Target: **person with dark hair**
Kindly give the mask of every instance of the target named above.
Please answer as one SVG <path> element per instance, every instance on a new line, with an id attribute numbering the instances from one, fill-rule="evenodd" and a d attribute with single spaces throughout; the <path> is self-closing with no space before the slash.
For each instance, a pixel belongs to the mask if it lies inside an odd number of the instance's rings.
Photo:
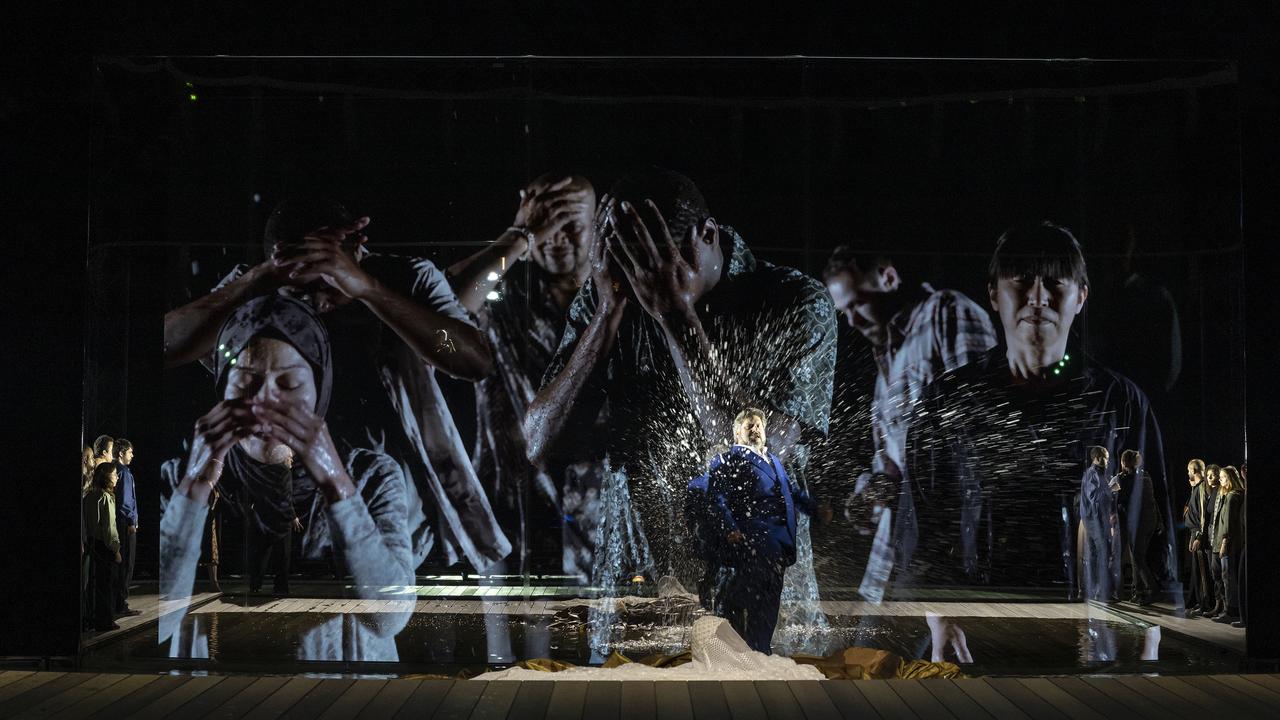
<path id="1" fill-rule="evenodd" d="M 736 416 L 733 423 L 734 446 L 711 460 L 708 472 L 708 495 L 713 507 L 714 524 L 723 565 L 731 569 L 726 583 L 717 600 L 718 610 L 753 650 L 772 655 L 772 638 L 778 621 L 784 571 L 796 561 L 797 510 L 809 516 L 817 511 L 816 503 L 788 476 L 781 459 L 766 447 L 766 422 L 764 410 L 748 406 Z"/>
<path id="2" fill-rule="evenodd" d="M 1188 545 L 1190 577 L 1189 597 L 1186 612 L 1187 616 L 1195 616 L 1199 611 L 1210 609 L 1214 603 L 1207 565 L 1203 561 L 1201 546 L 1207 543 L 1203 533 L 1203 517 L 1207 511 L 1208 483 L 1205 482 L 1206 466 L 1202 459 L 1193 459 L 1188 462 L 1187 471 L 1190 493 L 1183 515 L 1185 525 L 1189 534 Z"/>
<path id="3" fill-rule="evenodd" d="M 116 497 L 117 526 L 121 550 L 122 560 L 117 567 L 118 576 L 115 584 L 116 592 L 113 605 L 116 616 L 139 616 L 140 611 L 131 609 L 128 605 L 129 586 L 132 580 L 136 556 L 136 535 L 139 522 L 139 516 L 135 480 L 129 466 L 134 458 L 133 445 L 129 440 L 121 438 L 114 442 L 114 452 L 118 478 L 115 491 Z"/>
<path id="4" fill-rule="evenodd" d="M 1242 488 L 1237 468 L 1227 465 L 1220 471 L 1220 490 L 1212 520 L 1211 545 L 1219 565 L 1219 601 L 1222 611 L 1211 618 L 1215 622 L 1229 624 L 1239 621 L 1238 568 L 1233 560 L 1243 544 L 1241 528 Z"/>
<path id="5" fill-rule="evenodd" d="M 114 458 L 114 439 L 106 435 L 100 435 L 95 440 L 93 444 L 93 463 L 95 467 L 99 464 L 112 461 Z"/>
<path id="6" fill-rule="evenodd" d="M 333 563 L 340 576 L 351 575 L 358 598 L 383 600 L 389 587 L 414 584 L 406 486 L 400 465 L 383 453 L 363 448 L 340 451 L 325 423 L 335 384 L 335 359 L 324 322 L 306 303 L 274 294 L 254 299 L 232 312 L 217 337 L 216 387 L 221 400 L 197 422 L 186 458 L 174 458 L 162 466 L 161 595 L 172 600 L 191 596 L 211 494 L 217 488 L 224 509 L 223 519 L 234 519 L 267 540 L 290 534 L 296 507 L 307 517 L 301 542 L 303 558 Z M 398 660 L 394 637 L 408 620 L 408 611 L 364 614 L 343 614 L 304 630 L 298 654 L 305 660 Z M 182 619 L 181 613 L 161 624 L 160 641 L 170 640 Z"/>
<path id="7" fill-rule="evenodd" d="M 1079 490 L 1086 447 L 1100 446 L 1113 455 L 1132 448 L 1148 459 L 1155 516 L 1164 527 L 1172 528 L 1160 430 L 1145 395 L 1129 380 L 1069 348 L 1073 320 L 1084 310 L 1090 285 L 1080 245 L 1068 229 L 1048 222 L 1010 228 L 1000 238 L 988 269 L 989 301 L 1002 322 L 1001 343 L 969 366 L 942 375 L 929 389 L 910 422 L 907 477 L 903 485 L 896 538 L 899 581 L 906 585 L 931 583 L 1039 587 L 1076 598 L 1075 549 L 1079 520 L 1074 496 Z M 1166 532 L 1159 540 L 1159 579 L 1176 606 L 1182 606 L 1171 537 Z"/>
<path id="8" fill-rule="evenodd" d="M 1120 457 L 1121 472 L 1111 479 L 1110 487 L 1115 494 L 1120 526 L 1121 556 L 1130 567 L 1134 590 L 1129 601 L 1141 605 L 1149 605 L 1153 594 L 1159 589 L 1148 565 L 1147 552 L 1156 535 L 1163 533 L 1156 510 L 1153 488 L 1150 476 L 1141 466 L 1142 456 L 1137 450 L 1126 449 Z"/>
<path id="9" fill-rule="evenodd" d="M 1111 601 L 1115 588 L 1114 543 L 1118 517 L 1114 497 L 1106 477 L 1109 453 L 1105 447 L 1095 446 L 1089 450 L 1090 464 L 1082 477 L 1079 501 L 1079 515 L 1083 530 L 1083 594 L 1086 599 L 1107 602 Z"/>
<path id="10" fill-rule="evenodd" d="M 929 383 L 943 373 L 964 366 L 996 344 L 996 334 L 987 312 L 963 294 L 952 290 L 936 290 L 926 282 L 913 285 L 902 276 L 897 263 L 885 254 L 859 253 L 849 246 L 840 246 L 830 256 L 823 277 L 837 312 L 870 342 L 876 362 L 875 394 L 870 412 L 875 453 L 868 473 L 860 477 L 854 492 L 862 496 L 863 509 L 885 532 L 877 532 L 860 590 L 865 597 L 879 601 L 891 567 L 889 533 L 893 516 L 888 506 L 896 497 L 902 480 L 907 417 Z"/>
<path id="11" fill-rule="evenodd" d="M 121 563 L 120 542 L 116 522 L 114 491 L 117 480 L 117 469 L 115 463 L 103 462 L 94 469 L 92 488 L 82 497 L 82 525 L 88 548 L 92 601 L 89 605 L 91 612 L 88 622 L 94 630 L 101 631 L 119 629 L 118 625 L 114 622 L 113 611 L 116 593 L 117 566 Z"/>
<path id="12" fill-rule="evenodd" d="M 1194 615 L 1211 618 L 1221 614 L 1225 609 L 1221 601 L 1222 589 L 1221 565 L 1217 560 L 1217 553 L 1212 544 L 1214 517 L 1221 494 L 1220 482 L 1222 469 L 1216 464 L 1209 464 L 1206 468 L 1206 487 L 1204 513 L 1201 519 L 1200 532 L 1201 543 L 1197 546 L 1204 565 L 1208 570 L 1210 595 L 1208 599 Z"/>
<path id="13" fill-rule="evenodd" d="M 756 260 L 736 231 L 714 219 L 702 194 L 689 178 L 670 170 L 648 169 L 623 177 L 598 206 L 591 275 L 571 306 L 563 339 L 525 420 L 530 459 L 541 468 L 574 454 L 580 428 L 590 424 L 607 401 L 609 412 L 602 524 L 592 583 L 613 588 L 621 577 L 694 576 L 682 513 L 688 479 L 700 474 L 708 447 L 731 440 L 733 417 L 741 406 L 761 406 L 769 415 L 770 445 L 803 488 L 810 443 L 828 430 L 835 356 L 835 319 L 830 297 L 821 284 L 797 271 Z M 817 608 L 807 519 L 797 527 L 797 563 L 789 572 L 784 602 L 804 603 L 791 610 Z"/>
<path id="14" fill-rule="evenodd" d="M 519 547 L 513 554 L 518 572 L 565 572 L 589 583 L 597 506 L 586 503 L 593 489 L 598 495 L 603 468 L 601 448 L 592 448 L 590 440 L 603 432 L 583 433 L 580 452 L 543 472 L 529 465 L 522 423 L 563 333 L 569 305 L 589 275 L 596 194 L 591 182 L 581 175 L 545 173 L 521 189 L 514 222 L 495 242 L 451 266 L 447 273 L 462 305 L 476 317 L 479 326 L 486 332 L 495 357 L 491 375 L 476 384 L 477 432 L 471 460 L 503 527 L 518 529 Z"/>
<path id="15" fill-rule="evenodd" d="M 217 330 L 236 308 L 254 298 L 283 295 L 304 301 L 318 312 L 332 342 L 335 364 L 343 369 L 341 381 L 333 383 L 333 400 L 326 420 L 333 437 L 346 450 L 361 447 L 387 454 L 401 464 L 407 485 L 408 520 L 413 540 L 414 567 L 419 566 L 434 549 L 436 561 L 447 566 L 465 558 L 474 568 L 485 569 L 508 555 L 511 545 L 496 521 L 435 378 L 436 369 L 470 381 L 485 378 L 491 367 L 490 347 L 454 294 L 443 273 L 428 259 L 372 253 L 366 248 L 368 217 L 354 219 L 344 206 L 332 201 L 293 199 L 280 202 L 267 221 L 263 244 L 271 259 L 255 266 L 238 265 L 211 293 L 164 315 L 165 363 L 170 366 L 199 359 L 208 366 L 223 354 L 213 346 Z"/>

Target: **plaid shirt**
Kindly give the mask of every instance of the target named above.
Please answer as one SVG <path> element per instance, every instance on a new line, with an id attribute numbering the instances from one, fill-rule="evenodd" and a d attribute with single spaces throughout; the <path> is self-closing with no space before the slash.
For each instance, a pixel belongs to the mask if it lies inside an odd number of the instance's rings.
<path id="1" fill-rule="evenodd" d="M 889 322 L 889 343 L 874 349 L 878 370 L 872 412 L 873 434 L 876 451 L 873 469 L 883 473 L 886 458 L 892 460 L 900 469 L 904 467 L 908 418 L 913 408 L 920 400 L 926 387 L 935 377 L 968 364 L 996 344 L 997 338 L 988 314 L 976 303 L 961 293 L 949 290 L 935 290 L 926 283 L 920 287 L 927 295 L 922 301 L 899 312 Z"/>

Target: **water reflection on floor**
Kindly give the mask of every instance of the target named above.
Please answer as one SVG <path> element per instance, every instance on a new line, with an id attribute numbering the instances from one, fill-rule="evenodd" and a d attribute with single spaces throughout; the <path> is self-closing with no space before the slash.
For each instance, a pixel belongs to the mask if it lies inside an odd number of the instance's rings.
<path id="1" fill-rule="evenodd" d="M 621 603 L 605 600 L 541 600 L 419 599 L 405 627 L 395 636 L 396 657 L 344 656 L 341 618 L 371 619 L 378 601 L 227 597 L 196 609 L 182 620 L 182 637 L 200 637 L 205 644 L 187 660 L 171 660 L 174 648 L 158 644 L 154 627 L 92 647 L 83 659 L 86 667 L 153 670 L 168 663 L 185 669 L 293 673 L 321 666 L 301 660 L 304 637 L 326 627 L 337 628 L 330 656 L 305 659 L 340 661 L 340 673 L 475 673 L 522 659 L 544 657 L 580 665 L 596 664 L 605 659 L 589 647 L 590 623 L 602 614 L 590 612 L 589 604 L 611 603 L 613 648 L 635 659 L 651 653 L 671 654 L 688 648 L 690 624 L 703 612 L 690 597 L 637 600 Z M 1238 671 L 1240 654 L 1166 629 L 1153 635 L 1149 625 L 1125 614 L 1081 604 L 1070 605 L 999 603 L 887 603 L 877 606 L 851 602 L 823 603 L 831 628 L 813 642 L 824 654 L 853 646 L 883 648 L 907 657 L 930 657 L 926 610 L 948 614 L 964 629 L 974 662 L 964 667 L 972 675 L 1017 675 L 1152 672 L 1161 673 L 1205 673 Z M 1144 651 L 1159 660 L 1142 660 Z"/>

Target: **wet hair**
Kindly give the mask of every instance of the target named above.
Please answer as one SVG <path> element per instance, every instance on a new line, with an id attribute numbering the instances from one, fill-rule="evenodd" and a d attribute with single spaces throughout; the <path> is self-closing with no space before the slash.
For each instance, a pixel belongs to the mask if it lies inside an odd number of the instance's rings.
<path id="1" fill-rule="evenodd" d="M 116 458 L 120 457 L 127 451 L 132 449 L 132 443 L 126 439 L 120 438 L 115 441 L 114 450 L 114 454 Z"/>
<path id="2" fill-rule="evenodd" d="M 698 226 L 711 217 L 705 198 L 692 180 L 678 172 L 657 167 L 649 167 L 629 174 L 616 182 L 608 193 L 614 201 L 628 201 L 639 211 L 641 219 L 647 217 L 642 201 L 651 199 L 662 214 L 673 240 L 678 243 L 686 237 L 690 229 Z"/>
<path id="3" fill-rule="evenodd" d="M 884 254 L 871 252 L 859 251 L 848 245 L 841 245 L 834 250 L 828 260 L 822 275 L 824 282 L 841 273 L 856 267 L 858 273 L 861 274 L 878 267 L 888 267 L 894 265 L 894 259 Z"/>
<path id="4" fill-rule="evenodd" d="M 994 287 L 1000 279 L 1025 276 L 1072 279 L 1081 287 L 1088 287 L 1087 267 L 1080 245 L 1070 230 L 1046 220 L 1035 224 L 1014 226 L 1005 231 L 999 238 L 988 269 L 988 283 Z"/>
<path id="5" fill-rule="evenodd" d="M 746 407 L 736 415 L 733 424 L 735 428 L 739 426 L 751 417 L 757 417 L 766 422 L 766 416 L 763 410 L 755 407 Z"/>
<path id="6" fill-rule="evenodd" d="M 1090 447 L 1089 456 L 1091 462 L 1104 462 L 1108 459 L 1109 454 L 1106 448 L 1101 446 Z"/>
<path id="7" fill-rule="evenodd" d="M 1137 468 L 1141 461 L 1141 455 L 1137 450 L 1127 449 L 1121 455 L 1121 463 L 1122 467 L 1129 467 L 1135 469 Z"/>
<path id="8" fill-rule="evenodd" d="M 1237 469 L 1233 466 L 1221 467 L 1220 481 L 1220 485 L 1225 492 L 1243 492 L 1244 488 Z"/>
<path id="9" fill-rule="evenodd" d="M 566 178 L 572 178 L 571 187 L 594 190 L 594 185 L 583 173 L 568 169 L 556 168 L 543 173 L 527 184 L 526 188 L 534 186 L 549 186 Z"/>
<path id="10" fill-rule="evenodd" d="M 101 456 L 106 454 L 109 445 L 114 444 L 114 439 L 107 435 L 100 435 L 95 440 L 92 447 L 95 456 Z"/>
<path id="11" fill-rule="evenodd" d="M 1206 468 L 1205 462 L 1200 459 L 1193 459 L 1188 462 L 1188 469 L 1196 473 L 1204 475 Z"/>
<path id="12" fill-rule="evenodd" d="M 354 219 L 351 214 L 342 204 L 329 199 L 305 197 L 295 197 L 286 199 L 277 204 L 268 218 L 264 231 L 263 244 L 265 255 L 270 258 L 275 244 L 285 245 L 298 244 L 307 233 L 321 227 L 344 225 L 351 223 Z"/>
<path id="13" fill-rule="evenodd" d="M 92 477 L 92 481 L 94 486 L 105 490 L 109 483 L 109 479 L 112 474 L 116 473 L 116 468 L 113 463 L 105 462 L 95 467 Z"/>

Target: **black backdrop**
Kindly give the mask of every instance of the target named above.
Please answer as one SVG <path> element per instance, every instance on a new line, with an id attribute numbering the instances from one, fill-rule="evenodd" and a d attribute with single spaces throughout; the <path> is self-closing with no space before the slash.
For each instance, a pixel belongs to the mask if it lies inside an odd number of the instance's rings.
<path id="1" fill-rule="evenodd" d="M 72 445 L 80 436 L 80 342 L 85 339 L 83 273 L 76 258 L 84 244 L 89 177 L 90 89 L 99 86 L 92 73 L 91 52 L 194 50 L 198 52 L 357 51 L 482 53 L 574 50 L 578 52 L 794 52 L 935 55 L 1242 57 L 1244 209 L 1246 305 L 1250 310 L 1245 339 L 1253 357 L 1266 357 L 1275 337 L 1264 320 L 1270 308 L 1269 278 L 1274 275 L 1274 256 L 1267 252 L 1276 227 L 1274 205 L 1266 200 L 1274 188 L 1275 76 L 1261 60 L 1270 50 L 1269 18 L 1202 12 L 1167 13 L 1155 18 L 1113 17 L 1102 23 L 1050 16 L 1021 26 L 1013 16 L 959 17 L 943 15 L 892 32 L 866 14 L 833 22 L 824 16 L 770 17 L 767 32 L 743 20 L 727 24 L 685 14 L 679 23 L 641 14 L 629 19 L 669 28 L 652 43 L 593 17 L 539 18 L 501 3 L 487 11 L 489 22 L 463 23 L 456 11 L 444 11 L 435 24 L 375 32 L 387 19 L 365 18 L 274 41 L 283 12 L 247 27 L 230 11 L 212 21 L 195 14 L 150 16 L 140 9 L 109 16 L 62 18 L 57 5 L 44 9 L 34 25 L 12 22 L 4 32 L 17 63 L 4 80 L 4 107 L 6 194 L 23 211 L 13 218 L 12 234 L 27 241 L 15 246 L 7 279 L 15 290 L 5 322 L 14 341 L 6 344 L 6 366 L 36 368 L 36 382 L 16 373 L 6 380 L 5 399 L 26 422 L 6 435 L 5 448 L 11 471 L 18 478 L 68 477 L 75 472 L 71 452 L 61 462 L 35 450 Z M 67 655 L 74 651 L 74 518 L 44 508 L 64 504 L 68 496 L 51 488 L 55 482 L 10 484 L 3 525 L 22 553 L 6 553 L 6 576 L 20 580 L 4 592 L 0 655 Z M 1250 434 L 1264 439 L 1255 455 L 1255 478 L 1276 474 L 1265 441 L 1275 428 L 1270 402 L 1273 378 L 1260 361 L 1248 366 Z M 1250 628 L 1250 655 L 1273 658 L 1280 653 L 1276 620 L 1261 614 Z M 233 232 L 231 245 L 245 242 L 254 217 L 241 198 L 222 207 L 218 230 Z M 135 408 L 158 384 L 134 364 L 127 374 L 151 382 L 132 383 L 129 403 L 114 400 L 131 428 L 146 421 Z M 153 294 L 158 306 L 172 299 L 132 263 L 127 277 L 132 298 Z M 131 358 L 142 357 L 158 340 L 158 325 L 130 325 Z M 1275 507 L 1273 486 L 1254 481 L 1254 506 Z M 165 230 L 154 206 L 142 210 L 138 230 Z M 1264 600 L 1275 583 L 1260 572 L 1250 593 Z M 496 223 L 505 219 L 500 200 L 483 204 Z M 1254 537 L 1255 556 L 1272 556 L 1265 546 L 1274 538 Z M 91 345 L 102 324 L 95 321 L 87 333 Z M 497 181 L 485 186 L 494 193 L 510 192 Z M 714 203 L 725 197 L 718 188 L 708 190 Z M 986 242 L 995 226 L 974 233 Z M 705 42 L 712 27 L 719 31 L 715 43 Z M 165 187 L 164 179 L 153 178 L 153 188 Z M 108 263 L 125 255 L 107 252 Z M 481 201 L 481 193 L 457 193 Z M 1210 304 L 1201 317 L 1219 311 Z"/>

